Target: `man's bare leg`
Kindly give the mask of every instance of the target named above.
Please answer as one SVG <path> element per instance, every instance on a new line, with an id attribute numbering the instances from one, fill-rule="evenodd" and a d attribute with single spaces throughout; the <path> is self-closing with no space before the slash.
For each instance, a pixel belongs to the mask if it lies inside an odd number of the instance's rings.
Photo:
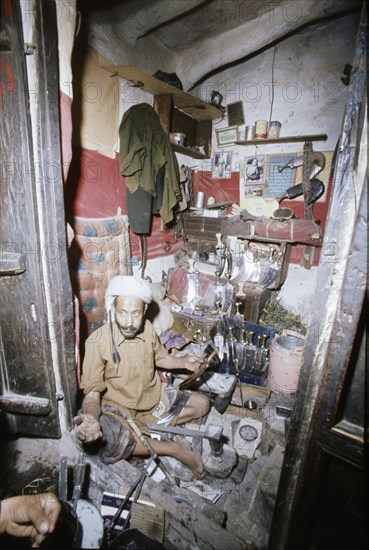
<path id="1" fill-rule="evenodd" d="M 175 458 L 191 469 L 198 480 L 204 477 L 204 468 L 201 457 L 198 453 L 192 451 L 190 443 L 186 440 L 174 441 L 167 441 L 150 439 L 150 444 L 155 452 L 160 456 L 169 456 Z M 201 418 L 207 414 L 210 409 L 210 403 L 208 398 L 204 395 L 194 391 L 187 402 L 185 407 L 172 423 L 172 425 L 182 424 L 194 420 Z M 149 453 L 142 443 L 136 437 L 136 446 L 132 456 L 149 456 Z"/>
<path id="2" fill-rule="evenodd" d="M 196 420 L 203 417 L 209 412 L 210 408 L 210 403 L 208 398 L 204 395 L 198 392 L 193 392 L 187 402 L 185 406 L 181 412 L 174 420 L 171 424 L 173 425 L 177 425 Z"/>
<path id="3" fill-rule="evenodd" d="M 204 468 L 201 457 L 199 454 L 191 450 L 191 446 L 189 442 L 185 440 L 175 441 L 161 441 L 154 439 L 150 439 L 150 444 L 154 451 L 160 456 L 169 456 L 175 458 L 191 469 L 198 480 L 204 477 Z M 140 441 L 136 439 L 137 443 L 132 456 L 149 456 L 148 451 Z"/>

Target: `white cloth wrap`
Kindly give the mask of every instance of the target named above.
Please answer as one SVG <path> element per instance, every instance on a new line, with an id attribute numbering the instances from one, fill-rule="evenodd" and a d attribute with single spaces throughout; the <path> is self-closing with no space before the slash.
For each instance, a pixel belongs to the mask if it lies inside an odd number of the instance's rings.
<path id="1" fill-rule="evenodd" d="M 113 305 L 114 301 L 117 296 L 124 296 L 137 298 L 141 299 L 144 303 L 149 304 L 152 300 L 152 291 L 150 285 L 142 279 L 137 279 L 133 276 L 116 276 L 110 281 L 105 294 L 105 307 L 108 315 Z"/>

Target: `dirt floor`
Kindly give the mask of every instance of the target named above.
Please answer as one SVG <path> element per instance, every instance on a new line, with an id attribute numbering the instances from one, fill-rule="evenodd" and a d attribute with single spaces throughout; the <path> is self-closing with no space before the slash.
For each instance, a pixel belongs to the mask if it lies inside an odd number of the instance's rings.
<path id="1" fill-rule="evenodd" d="M 242 400 L 247 405 L 241 408 L 239 386 L 225 413 L 221 414 L 213 408 L 203 423 L 186 424 L 186 428 L 203 432 L 211 425 L 222 426 L 223 454 L 214 458 L 208 440 L 202 439 L 202 455 L 207 474 L 202 481 L 181 480 L 177 480 L 175 485 L 168 482 L 159 467 L 146 478 L 140 492 L 140 498 L 152 502 L 156 508 L 156 516 L 147 509 L 136 506 L 132 515 L 131 526 L 139 528 L 147 535 L 161 541 L 166 550 L 209 549 L 233 550 L 237 548 L 266 549 L 284 453 L 285 436 L 289 415 L 293 405 L 293 397 L 282 397 L 265 389 L 243 384 L 242 389 Z M 33 494 L 48 490 L 58 493 L 60 482 L 60 460 L 64 455 L 68 463 L 68 501 L 72 498 L 77 463 L 83 450 L 71 432 L 66 432 L 60 440 L 16 438 L 3 445 L 1 456 L 1 474 L 2 498 L 18 493 Z M 146 461 L 135 459 L 107 466 L 96 456 L 85 454 L 85 477 L 81 498 L 91 501 L 102 514 L 106 513 L 105 501 L 110 493 L 118 503 L 141 475 Z M 167 464 L 175 472 L 176 464 Z"/>

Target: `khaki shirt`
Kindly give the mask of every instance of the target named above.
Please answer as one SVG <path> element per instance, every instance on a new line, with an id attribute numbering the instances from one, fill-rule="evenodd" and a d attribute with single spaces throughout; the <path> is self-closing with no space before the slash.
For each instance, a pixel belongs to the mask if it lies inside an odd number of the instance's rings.
<path id="1" fill-rule="evenodd" d="M 114 363 L 112 357 L 113 349 L 111 339 L 110 325 L 106 324 L 90 335 L 85 344 L 85 353 L 80 386 L 85 395 L 92 391 L 100 392 L 103 404 L 113 405 L 123 412 L 133 417 L 143 417 L 153 411 L 160 401 L 161 381 L 155 369 L 155 361 L 167 356 L 168 352 L 161 344 L 150 322 L 145 319 L 143 330 L 132 339 L 126 339 L 119 331 L 117 325 L 113 323 L 113 336 L 121 359 L 118 365 Z"/>

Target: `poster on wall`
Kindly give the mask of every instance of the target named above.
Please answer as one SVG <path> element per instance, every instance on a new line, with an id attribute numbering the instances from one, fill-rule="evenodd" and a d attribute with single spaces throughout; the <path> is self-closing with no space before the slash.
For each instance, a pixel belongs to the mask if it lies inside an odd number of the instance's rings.
<path id="1" fill-rule="evenodd" d="M 232 164 L 232 152 L 219 151 L 214 153 L 214 156 L 212 166 L 212 177 L 217 179 L 221 178 L 223 179 L 227 179 L 231 178 Z"/>
<path id="2" fill-rule="evenodd" d="M 287 189 L 295 184 L 296 170 L 286 167 L 289 161 L 299 155 L 296 153 L 287 153 L 289 154 L 268 155 L 268 173 L 267 180 L 266 195 L 270 197 L 277 197 L 282 196 L 286 189 Z"/>
<path id="3" fill-rule="evenodd" d="M 266 170 L 266 159 L 265 155 L 255 155 L 257 156 L 244 157 L 240 171 L 241 172 L 240 183 L 240 199 L 254 193 L 255 190 L 260 190 L 260 193 L 265 184 Z"/>

